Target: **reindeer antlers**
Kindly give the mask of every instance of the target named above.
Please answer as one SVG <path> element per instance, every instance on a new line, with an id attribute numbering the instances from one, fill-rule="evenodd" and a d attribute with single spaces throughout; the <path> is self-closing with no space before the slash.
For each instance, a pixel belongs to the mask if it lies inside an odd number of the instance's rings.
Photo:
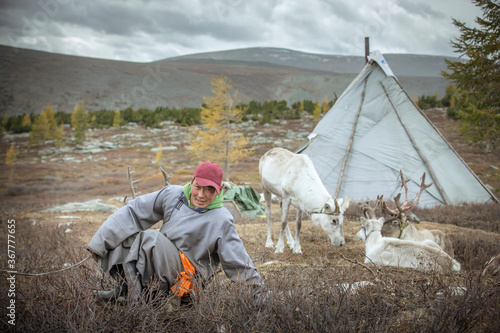
<path id="1" fill-rule="evenodd" d="M 372 207 L 368 201 L 361 205 L 361 207 L 363 211 L 363 215 L 368 219 L 376 219 L 376 210 L 382 206 L 383 200 L 383 195 L 378 195 L 376 201 L 375 205 Z"/>
<path id="2" fill-rule="evenodd" d="M 395 216 L 401 217 L 405 213 L 411 210 L 417 205 L 423 190 L 429 187 L 433 184 L 432 182 L 429 184 L 425 184 L 425 179 L 426 173 L 424 172 L 421 178 L 421 182 L 420 189 L 412 201 L 408 201 L 408 191 L 407 182 L 411 179 L 405 179 L 402 170 L 400 170 L 401 188 L 405 188 L 405 199 L 402 205 L 399 201 L 401 196 L 400 192 L 395 198 L 394 196 L 394 201 L 397 209 L 390 209 L 384 201 L 382 211 L 385 213 Z"/>

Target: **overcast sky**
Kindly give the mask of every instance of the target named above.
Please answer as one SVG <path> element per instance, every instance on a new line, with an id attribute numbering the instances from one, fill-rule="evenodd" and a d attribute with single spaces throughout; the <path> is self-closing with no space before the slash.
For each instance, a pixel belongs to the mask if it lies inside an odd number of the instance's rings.
<path id="1" fill-rule="evenodd" d="M 383 53 L 403 53 L 457 56 L 450 45 L 450 40 L 460 35 L 451 21 L 452 16 L 473 27 L 475 18 L 483 13 L 468 0 L 235 0 L 167 0 L 163 1 L 135 0 L 78 1 L 74 0 L 0 0 L 0 44 L 12 46 L 14 51 L 23 48 L 90 57 L 139 62 L 148 62 L 176 56 L 205 52 L 254 47 L 270 47 L 285 48 L 304 52 L 337 55 L 364 55 L 364 36 L 370 37 L 370 48 L 379 50 Z"/>

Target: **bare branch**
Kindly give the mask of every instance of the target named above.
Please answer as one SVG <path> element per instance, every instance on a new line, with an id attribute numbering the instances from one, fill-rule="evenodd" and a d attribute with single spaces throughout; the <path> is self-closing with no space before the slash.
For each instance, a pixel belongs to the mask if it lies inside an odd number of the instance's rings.
<path id="1" fill-rule="evenodd" d="M 170 179 L 173 174 L 173 172 L 168 173 L 161 167 L 159 168 L 164 178 L 164 186 L 169 186 L 170 184 Z"/>
<path id="2" fill-rule="evenodd" d="M 338 254 L 345 260 L 352 263 L 359 265 L 364 268 L 368 270 L 372 275 L 377 276 L 373 270 L 366 265 L 357 261 L 357 260 L 350 259 L 346 257 L 341 253 L 337 251 Z M 378 269 L 377 270 L 378 272 Z"/>
<path id="3" fill-rule="evenodd" d="M 132 199 L 134 199 L 141 194 L 140 192 L 136 192 L 137 188 L 137 187 L 134 185 L 140 181 L 138 180 L 132 180 L 132 176 L 134 173 L 134 171 L 130 171 L 130 167 L 128 165 L 127 168 L 127 177 L 129 185 L 132 195 Z"/>

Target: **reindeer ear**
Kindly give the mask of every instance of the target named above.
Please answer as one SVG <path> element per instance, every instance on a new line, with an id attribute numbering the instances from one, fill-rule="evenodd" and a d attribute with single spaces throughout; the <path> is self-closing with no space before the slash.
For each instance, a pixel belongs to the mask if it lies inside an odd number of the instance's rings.
<path id="1" fill-rule="evenodd" d="M 327 202 L 327 204 L 326 202 L 323 208 L 323 211 L 328 214 L 334 213 L 333 212 L 333 208 L 330 204 L 330 203 Z"/>
<path id="2" fill-rule="evenodd" d="M 345 200 L 342 205 L 342 210 L 344 211 L 349 207 L 349 203 L 350 199 L 348 195 L 345 199 Z"/>

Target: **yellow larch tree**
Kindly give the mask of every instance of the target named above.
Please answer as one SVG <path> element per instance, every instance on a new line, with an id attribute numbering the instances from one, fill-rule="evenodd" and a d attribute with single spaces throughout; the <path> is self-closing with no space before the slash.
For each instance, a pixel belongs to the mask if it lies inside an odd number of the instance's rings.
<path id="1" fill-rule="evenodd" d="M 315 122 L 319 122 L 320 116 L 322 111 L 322 107 L 321 107 L 319 102 L 317 102 L 313 111 L 313 118 Z"/>
<path id="2" fill-rule="evenodd" d="M 44 110 L 48 123 L 48 135 L 50 140 L 55 139 L 58 128 L 56 119 L 55 118 L 55 109 L 50 105 L 49 104 L 45 110 Z"/>
<path id="3" fill-rule="evenodd" d="M 55 117 L 55 110 L 50 104 L 46 109 L 42 110 L 38 116 L 34 120 L 30 134 L 30 143 L 35 144 L 48 140 L 58 140 L 58 128 L 57 123 Z M 26 119 L 23 118 L 23 124 L 29 121 L 29 117 Z"/>
<path id="4" fill-rule="evenodd" d="M 86 136 L 86 132 L 88 128 L 87 117 L 87 112 L 84 107 L 84 103 L 81 99 L 78 104 L 75 106 L 73 111 L 71 115 L 71 127 L 72 125 L 75 141 L 75 142 L 79 144 L 83 142 Z"/>
<path id="5" fill-rule="evenodd" d="M 163 156 L 162 151 L 162 144 L 160 143 L 157 149 L 155 160 L 155 163 L 159 163 Z"/>
<path id="6" fill-rule="evenodd" d="M 36 144 L 40 142 L 42 142 L 49 139 L 49 123 L 45 112 L 43 110 L 35 119 L 32 126 L 30 133 L 29 132 L 30 138 L 30 143 L 32 144 Z"/>
<path id="7" fill-rule="evenodd" d="M 120 128 L 121 126 L 122 120 L 120 110 L 116 110 L 114 114 L 113 121 L 113 128 Z"/>
<path id="8" fill-rule="evenodd" d="M 31 124 L 31 119 L 29 115 L 27 114 L 25 114 L 22 119 L 21 124 L 21 126 L 26 127 L 31 126 L 32 122 Z"/>
<path id="9" fill-rule="evenodd" d="M 224 75 L 213 79 L 211 82 L 213 96 L 209 97 L 204 97 L 204 105 L 201 106 L 201 121 L 204 126 L 201 128 L 194 128 L 191 133 L 191 141 L 189 145 L 197 158 L 206 161 L 211 161 L 220 164 L 223 169 L 226 179 L 230 179 L 230 164 L 236 163 L 240 160 L 253 154 L 253 149 L 248 147 L 248 139 L 244 137 L 241 133 L 238 133 L 232 124 L 240 122 L 245 110 L 237 107 L 237 91 L 232 97 L 231 92 L 232 86 L 231 81 Z"/>
<path id="10" fill-rule="evenodd" d="M 327 113 L 329 111 L 330 107 L 329 103 L 328 102 L 326 97 L 325 97 L 322 104 L 322 111 L 323 113 Z"/>
<path id="11" fill-rule="evenodd" d="M 10 182 L 14 182 L 15 180 L 15 168 L 11 167 L 15 165 L 17 161 L 17 157 L 18 153 L 15 147 L 14 143 L 12 143 L 9 150 L 7 151 L 6 158 L 6 163 L 9 167 L 10 171 Z"/>
<path id="12" fill-rule="evenodd" d="M 16 164 L 17 159 L 17 155 L 18 153 L 15 147 L 14 143 L 12 143 L 9 150 L 7 151 L 6 158 L 6 164 L 10 167 L 11 167 Z"/>

